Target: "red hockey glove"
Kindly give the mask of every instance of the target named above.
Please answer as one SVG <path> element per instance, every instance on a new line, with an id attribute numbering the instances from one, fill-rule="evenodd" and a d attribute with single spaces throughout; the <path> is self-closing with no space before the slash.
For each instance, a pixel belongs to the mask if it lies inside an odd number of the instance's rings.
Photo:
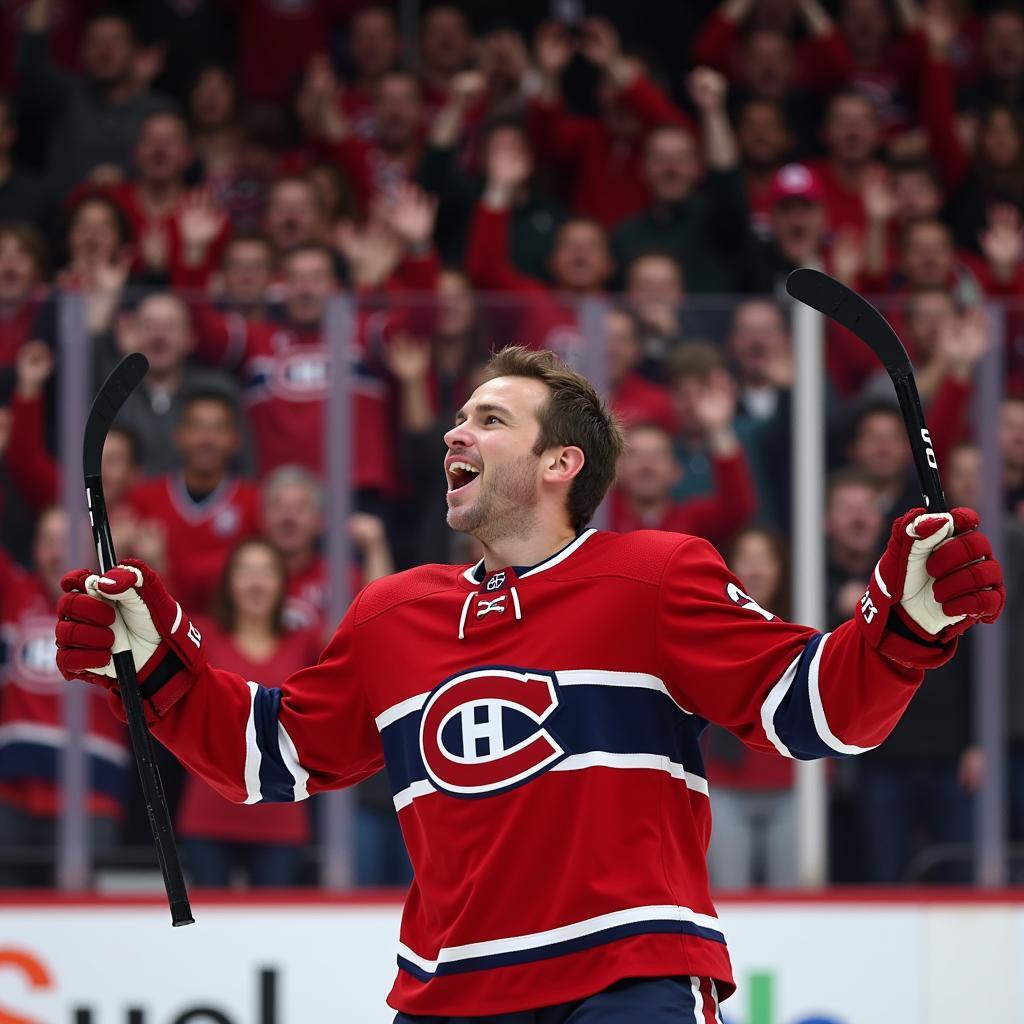
<path id="1" fill-rule="evenodd" d="M 957 637 L 977 621 L 992 622 L 999 614 L 1006 599 L 1000 566 L 995 560 L 988 539 L 978 531 L 979 518 L 972 509 L 958 508 L 949 513 L 928 514 L 921 508 L 908 512 L 895 522 L 888 546 L 878 562 L 855 617 L 869 643 L 892 660 L 914 668 L 931 668 L 946 662 L 955 651 Z"/>
<path id="2" fill-rule="evenodd" d="M 151 698 L 162 685 L 183 670 L 196 674 L 206 663 L 199 632 L 166 590 L 158 575 L 142 561 L 128 559 L 101 577 L 87 569 L 67 573 L 60 582 L 65 593 L 58 603 L 56 633 L 58 669 L 67 680 L 78 678 L 110 687 L 116 678 L 111 652 L 131 650 L 143 695 Z"/>

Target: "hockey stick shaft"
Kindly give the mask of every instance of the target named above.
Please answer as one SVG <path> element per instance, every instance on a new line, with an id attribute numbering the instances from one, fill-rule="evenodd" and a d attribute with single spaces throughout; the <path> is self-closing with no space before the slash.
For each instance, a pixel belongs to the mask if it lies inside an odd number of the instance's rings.
<path id="1" fill-rule="evenodd" d="M 814 268 L 801 268 L 788 275 L 786 287 L 789 294 L 851 332 L 872 350 L 885 367 L 895 389 L 898 402 L 908 435 L 919 482 L 927 509 L 936 512 L 946 512 L 948 508 L 941 484 L 934 450 L 926 423 L 910 359 L 904 347 L 890 324 L 871 303 L 839 281 Z"/>
<path id="2" fill-rule="evenodd" d="M 912 371 L 898 373 L 890 373 L 910 442 L 918 479 L 929 512 L 948 512 L 948 506 L 943 490 L 933 446 L 925 420 L 915 379 Z"/>
<path id="3" fill-rule="evenodd" d="M 130 740 L 138 769 L 145 806 L 163 878 L 174 927 L 190 924 L 194 921 L 174 837 L 170 814 L 147 726 L 132 653 L 128 650 L 114 652 L 112 658 L 127 722 Z M 86 431 L 84 457 L 86 498 L 101 572 L 106 572 L 117 564 L 100 475 L 96 470 L 101 461 L 103 439 L 117 409 L 130 390 L 118 397 L 116 376 L 120 365 L 97 394 Z M 107 385 L 114 385 L 113 402 Z"/>

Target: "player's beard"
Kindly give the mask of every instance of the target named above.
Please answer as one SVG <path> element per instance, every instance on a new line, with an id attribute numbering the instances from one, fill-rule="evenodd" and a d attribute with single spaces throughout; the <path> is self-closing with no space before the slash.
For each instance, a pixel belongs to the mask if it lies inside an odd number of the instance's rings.
<path id="1" fill-rule="evenodd" d="M 531 452 L 515 459 L 479 481 L 479 493 L 473 503 L 464 507 L 448 508 L 447 524 L 456 531 L 472 535 L 483 544 L 488 545 L 507 537 L 528 535 L 534 531 L 536 523 L 538 457 Z"/>

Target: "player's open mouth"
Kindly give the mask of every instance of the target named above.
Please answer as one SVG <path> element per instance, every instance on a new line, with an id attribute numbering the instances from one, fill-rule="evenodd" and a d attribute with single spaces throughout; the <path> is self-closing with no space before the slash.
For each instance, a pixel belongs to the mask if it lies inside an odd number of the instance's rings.
<path id="1" fill-rule="evenodd" d="M 480 469 L 466 462 L 460 461 L 452 461 L 447 467 L 447 474 L 449 486 L 449 493 L 461 490 L 474 482 L 480 473 Z"/>

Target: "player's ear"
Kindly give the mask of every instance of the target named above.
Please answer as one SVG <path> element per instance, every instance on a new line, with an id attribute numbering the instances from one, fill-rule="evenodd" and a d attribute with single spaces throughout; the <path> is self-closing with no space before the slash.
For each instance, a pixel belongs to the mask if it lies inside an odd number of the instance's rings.
<path id="1" fill-rule="evenodd" d="M 551 450 L 548 465 L 545 471 L 545 476 L 554 482 L 568 482 L 575 478 L 582 469 L 585 462 L 585 456 L 581 448 L 574 446 L 566 446 Z"/>

